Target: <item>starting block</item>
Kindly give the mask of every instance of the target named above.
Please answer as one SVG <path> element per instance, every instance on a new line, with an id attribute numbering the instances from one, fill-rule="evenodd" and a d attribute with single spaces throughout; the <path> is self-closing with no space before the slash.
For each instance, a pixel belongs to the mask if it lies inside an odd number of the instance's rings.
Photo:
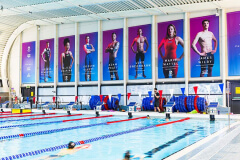
<path id="1" fill-rule="evenodd" d="M 175 104 L 175 102 L 167 102 L 167 104 L 163 107 L 166 107 L 166 118 L 170 119 L 171 117 L 170 118 L 170 113 L 172 113 L 172 108 Z"/>

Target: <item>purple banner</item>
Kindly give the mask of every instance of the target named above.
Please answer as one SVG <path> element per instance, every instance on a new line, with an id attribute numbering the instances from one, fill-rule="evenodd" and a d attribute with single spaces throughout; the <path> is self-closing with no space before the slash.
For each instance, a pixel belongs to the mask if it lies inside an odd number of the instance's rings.
<path id="1" fill-rule="evenodd" d="M 123 29 L 115 29 L 113 30 L 103 31 L 103 81 L 114 80 L 123 80 Z"/>
<path id="2" fill-rule="evenodd" d="M 184 58 L 183 48 L 184 44 L 183 37 L 183 20 L 174 20 L 176 21 L 171 21 L 158 23 L 158 74 L 158 78 L 180 78 L 184 77 Z"/>
<path id="3" fill-rule="evenodd" d="M 128 52 L 129 53 L 128 57 L 129 67 L 128 65 L 129 71 L 129 80 L 138 79 L 151 79 L 152 77 L 152 72 L 151 53 L 151 24 L 147 24 L 147 25 L 136 26 L 127 28 L 129 32 L 128 47 L 129 45 Z"/>
<path id="4" fill-rule="evenodd" d="M 195 18 L 191 18 L 190 21 L 190 44 L 191 48 L 190 51 L 191 61 L 190 59 L 191 65 L 191 77 L 205 77 L 203 76 L 212 77 L 220 76 L 220 69 L 219 48 L 219 17 L 214 15 L 210 16 L 201 17 Z"/>
<path id="5" fill-rule="evenodd" d="M 39 72 L 39 82 L 42 83 L 53 83 L 54 81 L 54 39 L 47 39 L 45 40 L 41 40 L 40 42 L 39 59 L 39 65 L 40 63 Z"/>
<path id="6" fill-rule="evenodd" d="M 22 43 L 22 83 L 35 83 L 35 41 L 31 42 Z"/>
<path id="7" fill-rule="evenodd" d="M 66 37 L 61 37 L 59 38 L 58 49 L 58 82 L 74 82 L 75 80 L 75 64 L 74 60 L 75 56 L 75 36 L 68 36 Z"/>
<path id="8" fill-rule="evenodd" d="M 80 36 L 80 50 L 79 63 L 80 61 L 79 68 L 79 77 L 80 81 L 97 81 L 98 79 L 98 32 L 92 32 L 94 33 L 90 33 L 82 34 Z"/>
<path id="9" fill-rule="evenodd" d="M 231 76 L 239 76 L 240 74 L 240 40 L 239 42 L 240 38 L 240 12 L 230 12 L 232 13 L 227 13 L 227 25 L 228 51 L 228 75 Z"/>

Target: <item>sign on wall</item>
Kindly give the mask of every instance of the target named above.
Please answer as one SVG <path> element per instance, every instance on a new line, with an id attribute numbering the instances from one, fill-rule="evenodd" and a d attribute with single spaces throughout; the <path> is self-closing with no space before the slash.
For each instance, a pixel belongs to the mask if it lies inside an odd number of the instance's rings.
<path id="1" fill-rule="evenodd" d="M 75 80 L 75 61 L 74 63 L 75 55 L 75 36 L 67 36 L 65 37 L 61 37 L 59 38 L 58 49 L 58 82 L 74 82 Z"/>
<path id="2" fill-rule="evenodd" d="M 147 24 L 147 25 L 136 26 L 128 28 L 129 37 L 128 38 L 128 58 L 129 80 L 140 79 L 151 79 L 152 77 L 152 71 L 151 52 L 151 24 Z"/>
<path id="3" fill-rule="evenodd" d="M 240 12 L 230 12 L 232 13 L 227 13 L 227 25 L 228 51 L 228 75 L 231 76 L 239 76 L 240 74 L 240 41 L 239 43 L 240 37 L 240 16 Z"/>
<path id="4" fill-rule="evenodd" d="M 42 83 L 53 83 L 54 81 L 54 39 L 45 39 L 47 40 L 42 40 L 40 41 L 39 56 L 39 65 L 40 63 L 39 70 L 39 82 Z"/>
<path id="5" fill-rule="evenodd" d="M 35 83 L 35 41 L 31 42 L 22 43 L 22 83 Z"/>
<path id="6" fill-rule="evenodd" d="M 174 20 L 176 21 L 171 21 L 158 23 L 158 78 L 183 78 L 184 76 L 184 51 L 183 46 L 184 48 L 183 33 L 183 20 Z"/>
<path id="7" fill-rule="evenodd" d="M 113 30 L 103 31 L 103 52 L 103 81 L 114 80 L 123 80 L 123 29 L 115 29 Z"/>
<path id="8" fill-rule="evenodd" d="M 79 63 L 80 61 L 79 68 L 79 77 L 80 81 L 97 81 L 98 79 L 98 32 L 94 32 L 90 33 L 82 34 L 80 36 L 80 47 L 79 52 L 80 50 Z"/>
<path id="9" fill-rule="evenodd" d="M 213 77 L 220 76 L 220 72 L 219 45 L 219 17 L 214 15 L 210 15 L 212 16 L 199 17 L 190 19 L 190 47 L 191 45 L 190 53 L 191 73 L 191 77 Z"/>

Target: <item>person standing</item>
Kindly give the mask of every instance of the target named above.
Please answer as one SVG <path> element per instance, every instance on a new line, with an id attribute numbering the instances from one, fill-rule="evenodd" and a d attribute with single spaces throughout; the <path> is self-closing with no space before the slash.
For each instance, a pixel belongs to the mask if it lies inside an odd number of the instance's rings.
<path id="1" fill-rule="evenodd" d="M 159 103 L 160 105 L 160 96 L 158 92 L 157 93 L 157 88 L 154 88 L 154 111 L 155 113 L 157 108 L 158 112 L 160 112 Z"/>

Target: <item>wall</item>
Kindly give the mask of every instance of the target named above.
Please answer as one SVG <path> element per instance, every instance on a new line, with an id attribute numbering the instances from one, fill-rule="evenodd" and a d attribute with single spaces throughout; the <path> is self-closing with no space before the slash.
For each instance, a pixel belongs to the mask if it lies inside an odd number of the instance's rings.
<path id="1" fill-rule="evenodd" d="M 196 12 L 185 14 L 178 14 L 159 16 L 136 17 L 125 19 L 119 19 L 107 21 L 93 22 L 82 22 L 75 24 L 65 24 L 46 26 L 40 26 L 39 31 L 37 27 L 33 27 L 29 29 L 23 31 L 23 33 L 17 37 L 14 43 L 10 52 L 9 61 L 9 71 L 10 87 L 17 88 L 17 96 L 20 96 L 20 88 L 27 85 L 32 85 L 30 84 L 21 84 L 21 73 L 19 76 L 15 76 L 14 72 L 21 70 L 21 43 L 24 42 L 37 41 L 39 35 L 39 40 L 60 37 L 72 35 L 75 35 L 75 40 L 79 41 L 79 34 L 82 34 L 92 32 L 100 32 L 113 29 L 122 28 L 127 32 L 128 28 L 129 27 L 147 24 L 152 24 L 152 33 L 152 51 L 153 60 L 152 58 L 153 70 L 153 76 L 155 73 L 155 80 L 154 78 L 147 80 L 128 80 L 128 74 L 124 73 L 126 81 L 115 81 L 102 82 L 102 73 L 100 73 L 100 78 L 97 83 L 87 83 L 77 82 L 71 83 L 71 85 L 75 85 L 75 91 L 74 95 L 79 95 L 76 91 L 80 92 L 79 90 L 86 85 L 95 84 L 93 85 L 100 84 L 99 88 L 103 83 L 105 87 L 109 85 L 120 84 L 124 84 L 122 87 L 127 91 L 126 84 L 134 84 L 138 83 L 153 84 L 151 87 L 153 88 L 157 83 L 160 90 L 161 86 L 160 84 L 164 82 L 166 83 L 170 82 L 181 83 L 192 81 L 221 81 L 225 78 L 229 78 L 225 72 L 221 72 L 221 76 L 217 77 L 194 78 L 190 78 L 189 74 L 185 74 L 185 78 L 167 79 L 158 79 L 157 73 L 158 69 L 158 56 L 157 49 L 158 43 L 157 39 L 158 37 L 156 24 L 160 22 L 171 21 L 180 19 L 184 19 L 184 26 L 189 28 L 189 18 L 197 17 L 199 16 L 214 15 L 216 11 L 206 11 L 202 12 Z M 40 84 L 36 83 L 36 87 L 37 86 L 45 87 L 54 85 L 56 91 L 58 85 L 64 86 L 68 86 L 69 84 L 63 83 L 60 84 L 55 77 L 55 82 L 50 84 L 46 84 L 42 83 Z M 189 66 L 190 56 L 190 47 L 188 47 L 187 52 L 183 54 L 186 56 L 185 63 L 188 61 L 188 68 L 184 70 L 190 72 Z M 189 33 L 186 33 L 187 37 L 184 37 L 184 43 L 190 43 L 189 38 Z M 221 57 L 226 56 L 227 52 L 226 52 L 220 48 L 220 53 Z M 76 66 L 75 75 L 76 77 L 79 70 L 79 62 L 77 61 Z M 124 41 L 126 41 L 124 48 L 128 48 L 128 37 L 124 37 Z M 221 40 L 219 46 L 226 46 L 226 41 Z M 99 55 L 102 55 L 101 45 L 98 45 Z M 102 66 L 102 56 L 98 63 L 100 68 Z M 57 73 L 57 67 L 58 63 L 55 63 L 55 73 Z M 128 56 L 128 50 L 124 50 L 124 54 Z M 224 24 L 220 24 L 220 33 L 222 32 L 221 29 Z M 55 43 L 55 49 L 59 48 L 58 47 L 58 43 Z M 79 58 L 79 53 L 75 53 L 77 59 Z M 188 88 L 188 83 L 185 83 L 185 87 Z M 219 17 L 220 21 L 222 19 L 221 14 Z M 124 28 L 124 24 L 126 21 L 126 28 Z M 57 55 L 57 50 L 55 50 L 55 55 Z M 124 64 L 126 68 L 129 64 Z M 121 94 L 126 97 L 126 93 Z M 36 67 L 36 74 L 38 74 Z M 125 69 L 126 73 L 129 71 Z M 54 59 L 58 62 L 57 58 Z M 224 39 L 226 37 L 220 37 Z M 80 85 L 78 88 L 76 86 Z M 99 34 L 100 36 L 103 34 Z"/>

